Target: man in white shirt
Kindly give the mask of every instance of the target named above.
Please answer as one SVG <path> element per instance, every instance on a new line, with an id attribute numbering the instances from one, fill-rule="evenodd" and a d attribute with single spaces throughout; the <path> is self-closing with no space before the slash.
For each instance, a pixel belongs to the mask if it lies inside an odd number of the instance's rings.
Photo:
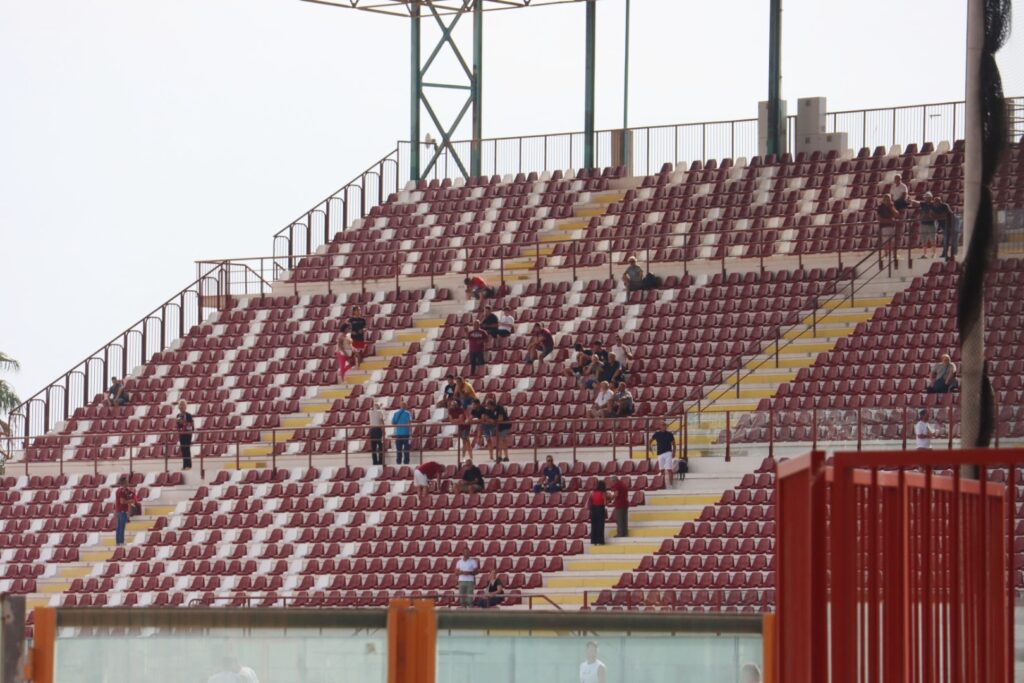
<path id="1" fill-rule="evenodd" d="M 597 394 L 596 394 L 591 414 L 595 417 L 606 417 L 610 415 L 611 401 L 614 395 L 610 389 L 607 381 L 602 381 L 599 385 Z"/>
<path id="2" fill-rule="evenodd" d="M 498 338 L 508 338 L 513 334 L 514 330 L 515 321 L 511 313 L 511 309 L 508 307 L 504 307 L 498 317 Z"/>
<path id="3" fill-rule="evenodd" d="M 468 546 L 463 554 L 462 558 L 456 563 L 456 571 L 458 575 L 458 589 L 460 605 L 463 607 L 471 607 L 473 603 L 473 594 L 475 590 L 475 577 L 479 568 L 479 562 L 474 558 L 470 557 Z"/>
<path id="4" fill-rule="evenodd" d="M 586 660 L 580 664 L 580 683 L 606 683 L 606 666 L 601 660 L 597 659 L 598 644 L 594 641 L 589 641 L 586 646 Z"/>
<path id="5" fill-rule="evenodd" d="M 384 413 L 378 404 L 374 403 L 369 412 L 369 438 L 373 465 L 384 465 L 384 432 L 385 418 Z"/>
<path id="6" fill-rule="evenodd" d="M 902 212 L 908 207 L 908 196 L 909 190 L 906 184 L 904 184 L 900 175 L 896 175 L 890 193 L 895 207 Z"/>
<path id="7" fill-rule="evenodd" d="M 916 446 L 918 450 L 926 450 L 930 449 L 930 444 L 933 434 L 933 430 L 928 421 L 928 411 L 921 409 L 918 415 L 919 419 L 915 426 Z"/>

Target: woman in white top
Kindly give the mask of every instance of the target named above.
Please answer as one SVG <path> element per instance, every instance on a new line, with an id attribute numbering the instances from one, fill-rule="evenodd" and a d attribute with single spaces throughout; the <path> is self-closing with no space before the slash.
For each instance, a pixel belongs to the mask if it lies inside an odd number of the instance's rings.
<path id="1" fill-rule="evenodd" d="M 926 410 L 920 410 L 918 415 L 919 419 L 915 426 L 916 446 L 918 450 L 926 450 L 930 449 L 930 444 L 933 434 L 933 430 L 928 421 L 928 415 Z"/>
<path id="2" fill-rule="evenodd" d="M 350 332 L 350 326 L 346 323 L 341 325 L 339 332 L 340 334 L 336 349 L 336 357 L 338 364 L 339 378 L 341 383 L 344 383 L 347 372 L 354 366 L 354 347 Z"/>
<path id="3" fill-rule="evenodd" d="M 508 337 L 513 334 L 515 321 L 511 314 L 511 310 L 509 307 L 505 307 L 499 316 L 498 333 L 498 337 Z"/>

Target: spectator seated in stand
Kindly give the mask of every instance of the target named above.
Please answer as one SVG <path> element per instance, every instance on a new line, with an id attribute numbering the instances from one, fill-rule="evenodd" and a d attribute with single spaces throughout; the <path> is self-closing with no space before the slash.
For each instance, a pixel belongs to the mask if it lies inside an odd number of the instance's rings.
<path id="1" fill-rule="evenodd" d="M 499 336 L 499 320 L 492 307 L 488 305 L 484 310 L 484 314 L 479 322 L 479 327 L 493 339 Z"/>
<path id="2" fill-rule="evenodd" d="M 956 375 L 957 369 L 955 364 L 951 362 L 951 357 L 947 354 L 943 354 L 940 361 L 932 366 L 929 373 L 929 384 L 926 390 L 929 393 L 949 393 L 958 386 Z"/>
<path id="3" fill-rule="evenodd" d="M 450 402 L 455 396 L 457 388 L 457 379 L 455 375 L 449 374 L 446 377 L 446 383 L 443 389 L 442 396 L 436 407 L 447 408 Z"/>
<path id="4" fill-rule="evenodd" d="M 475 299 L 494 298 L 495 294 L 495 290 L 480 276 L 471 276 L 464 279 L 464 283 L 466 287 L 467 297 Z"/>
<path id="5" fill-rule="evenodd" d="M 635 409 L 634 399 L 628 390 L 625 382 L 619 382 L 611 400 L 610 416 L 615 417 L 627 417 L 633 414 Z"/>
<path id="6" fill-rule="evenodd" d="M 511 308 L 506 306 L 502 311 L 498 318 L 498 338 L 508 338 L 514 333 L 515 318 L 513 317 Z"/>
<path id="7" fill-rule="evenodd" d="M 125 406 L 129 401 L 129 396 L 125 389 L 124 383 L 117 377 L 112 377 L 110 386 L 107 391 L 107 397 L 106 401 L 109 406 Z"/>
<path id="8" fill-rule="evenodd" d="M 504 602 L 504 585 L 496 571 L 492 569 L 487 576 L 486 595 L 476 599 L 476 606 L 483 608 L 489 608 L 498 606 Z"/>
<path id="9" fill-rule="evenodd" d="M 553 456 L 548 455 L 545 460 L 545 464 L 541 471 L 541 475 L 534 487 L 534 492 L 556 493 L 562 491 L 564 486 L 563 478 L 561 470 L 554 462 Z"/>
<path id="10" fill-rule="evenodd" d="M 625 372 L 626 368 L 614 352 L 607 353 L 607 359 L 603 365 L 600 372 L 600 380 L 609 382 L 610 385 L 616 386 L 625 380 Z"/>
<path id="11" fill-rule="evenodd" d="M 461 477 L 456 483 L 456 490 L 460 493 L 479 493 L 483 491 L 485 484 L 482 473 L 478 467 L 473 463 L 471 459 L 467 458 L 463 464 L 463 469 Z"/>
<path id="12" fill-rule="evenodd" d="M 612 401 L 614 394 L 610 388 L 608 382 L 602 382 L 598 385 L 598 389 L 591 410 L 592 417 L 607 417 L 611 416 Z"/>
<path id="13" fill-rule="evenodd" d="M 609 381 L 602 376 L 605 374 L 605 367 L 609 360 L 609 354 L 604 348 L 602 342 L 594 339 L 589 350 L 584 351 L 587 363 L 582 372 L 584 379 L 584 384 L 587 389 L 591 389 L 601 381 Z"/>
<path id="14" fill-rule="evenodd" d="M 577 380 L 577 385 L 584 380 L 584 370 L 590 365 L 590 358 L 586 353 L 584 347 L 579 343 L 575 343 L 573 350 L 566 362 L 566 366 L 563 371 L 566 376 Z"/>
<path id="15" fill-rule="evenodd" d="M 638 291 L 652 289 L 656 289 L 661 283 L 661 279 L 649 272 L 645 273 L 643 269 L 638 265 L 635 257 L 631 256 L 628 260 L 629 265 L 623 274 L 622 279 L 623 284 L 628 291 Z"/>
<path id="16" fill-rule="evenodd" d="M 527 361 L 530 363 L 543 359 L 553 351 L 554 347 L 554 337 L 550 330 L 537 323 L 534 327 L 529 344 L 526 349 Z"/>

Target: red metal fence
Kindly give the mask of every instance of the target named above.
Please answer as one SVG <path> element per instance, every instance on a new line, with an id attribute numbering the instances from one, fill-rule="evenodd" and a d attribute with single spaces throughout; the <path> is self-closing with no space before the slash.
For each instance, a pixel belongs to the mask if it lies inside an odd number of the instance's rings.
<path id="1" fill-rule="evenodd" d="M 779 464 L 777 475 L 777 603 L 779 640 L 778 680 L 794 683 L 828 680 L 838 683 L 1012 681 L 1015 578 L 1013 551 L 1018 517 L 1016 493 L 1024 460 L 1024 449 L 1005 450 L 968 450 L 929 454 L 904 451 L 837 454 L 829 468 L 821 451 Z M 976 468 L 977 480 L 961 475 L 961 467 Z"/>

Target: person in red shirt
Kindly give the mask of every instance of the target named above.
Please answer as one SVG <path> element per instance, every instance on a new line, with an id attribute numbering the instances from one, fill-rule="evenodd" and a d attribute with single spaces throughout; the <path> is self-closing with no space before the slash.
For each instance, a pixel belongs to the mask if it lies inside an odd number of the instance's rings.
<path id="1" fill-rule="evenodd" d="M 444 471 L 444 466 L 434 461 L 426 461 L 417 466 L 414 471 L 414 485 L 416 485 L 419 495 L 422 496 L 427 494 L 430 487 L 430 480 L 439 480 Z"/>
<path id="2" fill-rule="evenodd" d="M 464 283 L 466 286 L 466 292 L 468 297 L 476 299 L 489 298 L 493 298 L 494 294 L 493 290 L 482 277 L 478 276 L 464 277 Z"/>
<path id="3" fill-rule="evenodd" d="M 610 478 L 610 492 L 612 495 L 613 513 L 616 524 L 617 538 L 624 538 L 628 536 L 628 522 L 629 492 L 628 487 L 625 480 L 614 476 Z"/>
<path id="4" fill-rule="evenodd" d="M 115 504 L 116 522 L 115 541 L 118 546 L 123 545 L 125 541 L 125 530 L 133 508 L 137 503 L 137 497 L 135 491 L 129 486 L 129 480 L 127 475 L 121 475 L 118 481 L 118 487 L 115 492 Z"/>
<path id="5" fill-rule="evenodd" d="M 488 334 L 481 327 L 479 321 L 475 321 L 472 328 L 467 335 L 468 341 L 468 358 L 471 370 L 469 374 L 476 376 L 478 367 L 485 368 L 486 364 L 485 354 L 485 350 L 488 339 Z"/>
<path id="6" fill-rule="evenodd" d="M 597 481 L 595 488 L 586 498 L 586 503 L 590 513 L 591 533 L 591 541 L 592 545 L 605 545 L 606 494 L 605 496 L 606 486 L 605 481 Z"/>
<path id="7" fill-rule="evenodd" d="M 554 350 L 554 337 L 550 330 L 538 323 L 534 327 L 531 338 L 526 350 L 527 359 L 530 363 L 544 358 Z"/>

